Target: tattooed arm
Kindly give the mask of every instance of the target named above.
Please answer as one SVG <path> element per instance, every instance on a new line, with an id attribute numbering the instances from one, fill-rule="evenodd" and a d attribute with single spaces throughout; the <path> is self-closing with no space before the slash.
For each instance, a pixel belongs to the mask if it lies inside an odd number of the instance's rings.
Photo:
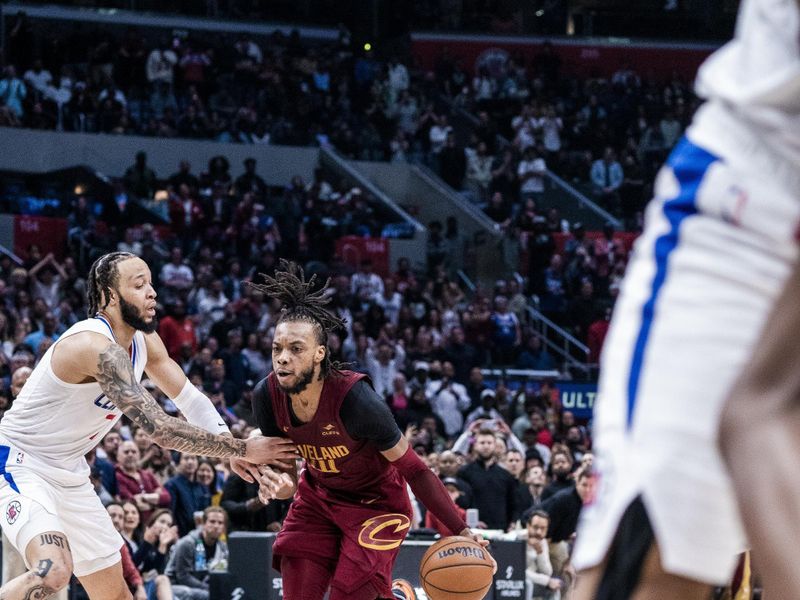
<path id="1" fill-rule="evenodd" d="M 257 464 L 269 463 L 276 460 L 296 458 L 297 453 L 289 440 L 264 437 L 245 441 L 226 436 L 216 435 L 166 414 L 154 398 L 137 380 L 128 354 L 121 346 L 98 334 L 83 331 L 58 342 L 52 364 L 54 372 L 59 378 L 72 383 L 78 383 L 96 380 L 109 400 L 145 431 L 152 440 L 163 447 L 199 455 L 219 457 L 240 457 Z"/>
<path id="2" fill-rule="evenodd" d="M 136 379 L 128 353 L 116 343 L 110 343 L 99 354 L 95 377 L 108 399 L 127 415 L 133 423 L 139 426 L 160 446 L 198 455 L 221 457 L 245 457 L 247 453 L 246 441 L 225 436 L 214 435 L 178 419 L 167 415 L 152 396 Z"/>

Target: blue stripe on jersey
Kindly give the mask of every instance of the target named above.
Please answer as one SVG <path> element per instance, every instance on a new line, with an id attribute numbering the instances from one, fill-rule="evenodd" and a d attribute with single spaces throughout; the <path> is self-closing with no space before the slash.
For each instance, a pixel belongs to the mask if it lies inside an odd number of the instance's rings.
<path id="1" fill-rule="evenodd" d="M 111 335 L 116 343 L 116 339 L 113 330 L 111 327 L 109 322 L 103 317 L 97 314 L 94 318 L 104 323 L 108 328 Z M 135 343 L 135 336 L 132 340 L 132 348 L 131 361 L 133 366 L 135 367 L 136 363 L 137 350 L 136 341 Z"/>
<path id="2" fill-rule="evenodd" d="M 21 493 L 14 480 L 12 475 L 6 471 L 6 463 L 7 463 L 10 451 L 10 446 L 0 445 L 0 473 L 9 484 L 12 489 L 17 493 Z"/>
<path id="3" fill-rule="evenodd" d="M 635 342 L 628 383 L 627 427 L 631 429 L 647 343 L 652 326 L 659 294 L 666 280 L 670 255 L 678 245 L 681 225 L 685 219 L 697 213 L 697 208 L 695 203 L 697 190 L 709 166 L 719 158 L 693 144 L 684 137 L 676 146 L 667 161 L 667 165 L 672 168 L 680 187 L 679 195 L 663 203 L 663 212 L 670 226 L 669 230 L 656 239 L 654 250 L 656 269 L 649 297 L 643 306 L 641 326 Z"/>
<path id="4" fill-rule="evenodd" d="M 106 325 L 107 329 L 108 328 L 113 340 L 116 341 L 116 339 L 113 330 L 110 325 L 110 323 L 103 317 L 98 315 L 92 318 L 99 320 Z"/>

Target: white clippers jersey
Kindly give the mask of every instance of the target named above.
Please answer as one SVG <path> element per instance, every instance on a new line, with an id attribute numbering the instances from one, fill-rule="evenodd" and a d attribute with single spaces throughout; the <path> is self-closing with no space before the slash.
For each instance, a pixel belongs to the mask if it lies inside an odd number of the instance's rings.
<path id="1" fill-rule="evenodd" d="M 90 470 L 83 456 L 98 444 L 123 413 L 104 396 L 99 383 L 72 384 L 61 381 L 54 373 L 51 366 L 51 357 L 57 341 L 45 354 L 35 368 L 12 406 L 0 422 L 0 453 L 6 453 L 9 462 L 27 466 L 47 478 L 64 485 L 78 485 L 86 481 Z M 59 339 L 84 331 L 96 332 L 114 341 L 113 331 L 105 319 L 99 316 L 78 322 L 67 330 Z M 141 379 L 147 360 L 144 334 L 136 331 L 130 353 L 137 381 Z"/>
<path id="2" fill-rule="evenodd" d="M 728 111 L 751 125 L 751 129 L 767 144 L 796 165 L 800 165 L 800 2 L 796 0 L 742 0 L 734 38 L 706 60 L 699 70 L 696 85 L 697 93 L 718 109 Z M 705 113 L 701 110 L 695 120 L 695 126 L 703 129 Z M 727 125 L 718 122 L 712 116 L 715 111 L 711 110 L 708 115 L 711 122 L 724 129 Z M 716 131 L 706 131 L 712 139 Z"/>

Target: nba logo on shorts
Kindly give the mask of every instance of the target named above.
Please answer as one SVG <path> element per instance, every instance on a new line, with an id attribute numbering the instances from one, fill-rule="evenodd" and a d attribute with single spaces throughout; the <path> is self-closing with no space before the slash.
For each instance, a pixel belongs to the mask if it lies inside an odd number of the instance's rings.
<path id="1" fill-rule="evenodd" d="M 12 500 L 8 505 L 6 511 L 6 519 L 9 524 L 13 524 L 17 519 L 21 511 L 21 504 L 16 500 Z"/>
<path id="2" fill-rule="evenodd" d="M 18 452 L 15 459 L 16 464 L 20 464 L 23 462 L 24 458 L 24 453 L 22 452 Z"/>

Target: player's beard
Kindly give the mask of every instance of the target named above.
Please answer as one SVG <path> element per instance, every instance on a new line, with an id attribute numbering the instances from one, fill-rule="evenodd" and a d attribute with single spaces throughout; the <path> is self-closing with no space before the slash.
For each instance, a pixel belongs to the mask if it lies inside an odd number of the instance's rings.
<path id="1" fill-rule="evenodd" d="M 279 384 L 279 386 L 283 392 L 289 395 L 297 395 L 304 391 L 313 380 L 315 368 L 313 362 L 310 368 L 301 372 L 295 384 L 291 386 L 284 386 Z"/>
<path id="2" fill-rule="evenodd" d="M 157 318 L 154 317 L 150 322 L 145 321 L 138 309 L 132 304 L 126 301 L 121 294 L 117 292 L 119 297 L 120 309 L 121 315 L 125 323 L 136 330 L 145 333 L 151 333 L 157 330 L 158 323 Z"/>

